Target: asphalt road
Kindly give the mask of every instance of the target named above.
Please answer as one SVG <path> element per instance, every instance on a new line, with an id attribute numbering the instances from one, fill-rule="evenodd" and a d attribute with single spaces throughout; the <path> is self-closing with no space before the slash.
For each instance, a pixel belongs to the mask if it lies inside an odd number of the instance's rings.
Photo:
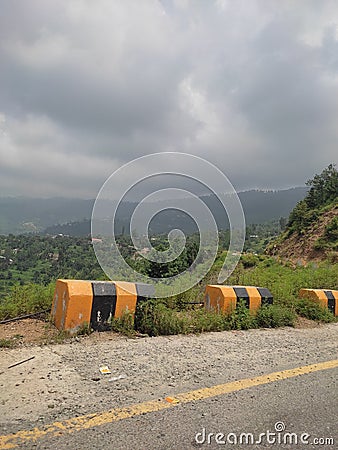
<path id="1" fill-rule="evenodd" d="M 93 342 L 84 340 L 64 345 L 6 350 L 0 354 L 0 382 L 2 401 L 0 448 L 76 450 L 108 449 L 117 450 L 180 450 L 202 448 L 253 448 L 289 449 L 307 448 L 336 448 L 338 440 L 337 432 L 338 400 L 336 381 L 338 369 L 337 353 L 338 329 L 337 323 L 310 329 L 251 330 L 246 332 L 207 333 L 199 336 L 186 336 L 151 338 L 130 341 L 126 339 Z M 124 372 L 127 377 L 113 382 L 104 376 L 98 379 L 97 368 L 103 361 L 119 373 Z M 9 369 L 9 365 L 33 354 L 35 358 L 22 365 Z M 166 395 L 179 400 L 171 404 L 165 400 Z"/>
<path id="2" fill-rule="evenodd" d="M 51 438 L 40 441 L 36 448 L 43 449 L 80 449 L 84 450 L 101 449 L 129 450 L 163 450 L 204 448 L 208 449 L 231 448 L 249 448 L 253 449 L 266 448 L 286 449 L 305 448 L 338 448 L 333 445 L 312 445 L 316 438 L 333 438 L 337 444 L 337 407 L 338 403 L 336 381 L 337 369 L 306 375 L 205 400 L 176 406 L 167 410 L 151 413 L 70 434 L 57 438 Z M 240 444 L 241 433 L 251 433 L 256 443 L 261 433 L 266 433 L 261 438 L 262 444 L 250 445 Z M 230 440 L 225 444 L 215 442 L 216 433 L 223 433 L 224 437 L 218 436 L 219 442 Z M 285 432 L 276 433 L 275 426 L 283 428 L 282 421 L 285 427 Z M 297 433 L 297 438 L 292 436 L 292 445 L 286 433 Z M 301 439 L 309 444 L 301 444 Z"/>

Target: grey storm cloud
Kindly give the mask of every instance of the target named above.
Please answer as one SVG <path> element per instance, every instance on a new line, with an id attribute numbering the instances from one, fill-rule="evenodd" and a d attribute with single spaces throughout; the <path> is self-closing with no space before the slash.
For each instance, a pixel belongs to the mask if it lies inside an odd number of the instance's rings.
<path id="1" fill-rule="evenodd" d="M 330 163 L 337 162 L 338 120 L 338 7 L 336 0 L 310 1 L 230 1 L 154 0 L 150 1 L 72 0 L 49 1 L 41 0 L 2 0 L 0 24 L 0 195 L 63 196 L 95 197 L 106 178 L 121 165 L 137 157 L 155 152 L 180 151 L 203 157 L 215 164 L 225 173 L 238 190 L 253 188 L 279 188 L 300 185 Z"/>

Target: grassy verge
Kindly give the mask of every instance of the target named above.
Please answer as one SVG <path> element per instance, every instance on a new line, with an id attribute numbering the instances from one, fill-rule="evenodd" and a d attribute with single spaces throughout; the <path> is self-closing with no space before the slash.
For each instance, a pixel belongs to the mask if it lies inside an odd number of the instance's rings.
<path id="1" fill-rule="evenodd" d="M 203 309 L 189 303 L 203 301 L 205 284 L 212 284 L 216 282 L 220 263 L 216 261 L 214 268 L 205 278 L 203 283 L 180 295 L 162 300 L 151 300 L 139 303 L 134 319 L 130 314 L 125 314 L 121 318 L 112 320 L 112 330 L 131 336 L 137 332 L 147 334 L 152 336 L 177 334 L 200 333 L 206 331 L 216 331 L 265 327 L 293 326 L 297 315 L 320 322 L 330 322 L 336 320 L 330 312 L 311 301 L 298 298 L 299 288 L 315 288 L 338 289 L 337 280 L 338 264 L 309 265 L 308 267 L 294 267 L 287 263 L 282 263 L 268 257 L 249 255 L 243 255 L 240 263 L 227 282 L 230 285 L 250 285 L 267 287 L 272 293 L 274 297 L 274 304 L 262 307 L 255 316 L 247 310 L 243 305 L 239 305 L 236 310 L 223 315 Z M 21 315 L 50 309 L 51 307 L 55 284 L 44 286 L 33 284 L 28 284 L 23 286 L 14 286 L 9 294 L 0 302 L 0 320 Z M 85 324 L 77 334 L 89 334 L 92 330 Z M 5 341 L 2 346 L 11 345 Z"/>
<path id="2" fill-rule="evenodd" d="M 295 303 L 295 310 L 297 314 L 303 317 L 319 322 L 328 323 L 332 322 L 336 320 L 331 312 L 327 309 L 322 307 L 318 304 L 308 299 L 302 298 L 304 299 L 298 299 Z"/>
<path id="3" fill-rule="evenodd" d="M 30 283 L 22 286 L 20 285 L 13 286 L 9 294 L 4 297 L 0 303 L 0 320 L 16 317 L 21 315 L 34 313 L 50 309 L 52 304 L 53 296 L 55 288 L 55 283 L 52 283 L 46 286 Z"/>
<path id="4" fill-rule="evenodd" d="M 239 304 L 235 310 L 229 313 L 225 313 L 221 314 L 201 308 L 196 310 L 180 311 L 175 310 L 155 300 L 151 300 L 145 302 L 139 306 L 135 316 L 135 328 L 140 332 L 152 336 L 178 334 L 199 333 L 209 331 L 240 330 L 244 330 L 252 328 L 263 327 L 293 326 L 296 319 L 296 313 L 287 307 L 275 305 L 270 305 L 262 307 L 255 315 L 246 308 L 244 304 Z"/>

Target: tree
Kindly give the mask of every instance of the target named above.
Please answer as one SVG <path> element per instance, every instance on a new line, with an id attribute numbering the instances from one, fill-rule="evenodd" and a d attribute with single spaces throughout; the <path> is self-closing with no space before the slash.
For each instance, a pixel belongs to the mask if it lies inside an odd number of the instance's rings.
<path id="1" fill-rule="evenodd" d="M 305 199 L 299 202 L 291 213 L 289 218 L 288 227 L 289 234 L 295 231 L 302 234 L 307 227 L 317 220 L 322 208 L 323 208 L 338 200 L 338 174 L 334 164 L 330 164 L 320 175 L 316 174 L 313 179 L 307 180 L 306 185 L 311 186 L 309 191 Z"/>
<path id="2" fill-rule="evenodd" d="M 280 217 L 279 222 L 280 227 L 282 231 L 285 229 L 287 223 L 287 219 L 284 217 Z"/>
<path id="3" fill-rule="evenodd" d="M 326 168 L 324 169 L 320 175 L 316 174 L 313 179 L 307 180 L 306 185 L 311 187 L 305 199 L 306 203 L 309 208 L 313 208 L 325 206 L 327 204 L 332 202 L 338 198 L 338 172 L 335 168 L 335 164 L 331 164 Z"/>

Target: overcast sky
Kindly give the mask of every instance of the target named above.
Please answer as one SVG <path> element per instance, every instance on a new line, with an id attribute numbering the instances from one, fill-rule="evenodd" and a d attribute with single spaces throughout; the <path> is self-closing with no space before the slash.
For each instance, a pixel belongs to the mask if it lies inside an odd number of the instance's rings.
<path id="1" fill-rule="evenodd" d="M 338 2 L 334 0 L 265 0 L 120 0 L 1 0 L 0 23 L 0 195 L 58 196 L 94 198 L 107 177 L 120 166 L 136 157 L 156 152 L 181 151 L 204 157 L 224 171 L 237 190 L 253 188 L 284 188 L 301 185 L 332 162 L 337 162 L 338 148 Z"/>

